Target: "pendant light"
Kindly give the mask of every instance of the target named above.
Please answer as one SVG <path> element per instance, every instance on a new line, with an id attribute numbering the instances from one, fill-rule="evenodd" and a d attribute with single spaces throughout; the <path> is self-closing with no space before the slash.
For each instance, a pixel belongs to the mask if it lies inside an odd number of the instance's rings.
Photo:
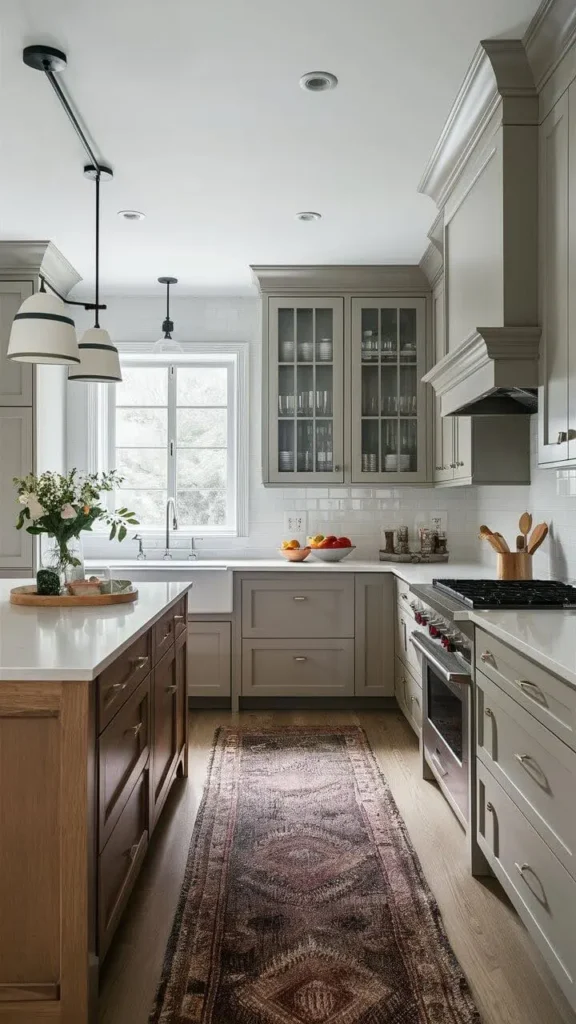
<path id="1" fill-rule="evenodd" d="M 66 54 L 51 46 L 39 44 L 25 47 L 22 56 L 26 65 L 42 73 L 51 86 L 82 144 L 91 162 L 84 170 L 84 174 L 96 181 L 96 304 L 73 301 L 62 296 L 50 285 L 51 293 L 46 292 L 44 279 L 41 275 L 40 291 L 25 300 L 14 319 L 7 352 L 8 358 L 23 362 L 62 364 L 75 368 L 69 374 L 70 379 L 83 380 L 121 380 L 118 354 L 106 332 L 100 329 L 98 317 L 100 309 L 106 309 L 105 305 L 99 303 L 99 189 L 101 177 L 112 178 L 112 171 L 98 161 L 94 149 L 57 77 L 67 66 Z M 77 342 L 74 322 L 65 309 L 65 305 L 83 306 L 87 310 L 95 309 L 95 326 L 84 335 L 80 346 Z"/>
<path id="2" fill-rule="evenodd" d="M 100 182 L 103 177 L 109 180 L 114 174 L 107 166 L 90 164 L 84 167 L 84 175 L 95 182 L 96 209 L 95 217 L 95 319 L 94 326 L 86 331 L 78 345 L 80 359 L 78 365 L 70 368 L 67 378 L 72 381 L 111 382 L 118 382 L 122 380 L 118 351 L 113 344 L 107 331 L 100 327 L 99 318 L 100 213 Z"/>
<path id="3" fill-rule="evenodd" d="M 80 363 L 74 320 L 68 316 L 64 303 L 59 297 L 45 291 L 44 279 L 41 279 L 40 290 L 25 300 L 13 320 L 7 352 L 7 358 L 20 362 L 42 364 L 74 365 Z"/>
<path id="4" fill-rule="evenodd" d="M 182 346 L 172 338 L 172 333 L 174 329 L 174 324 L 170 317 L 170 286 L 178 283 L 178 278 L 162 276 L 158 278 L 158 283 L 166 285 L 166 315 L 162 325 L 163 336 L 153 345 L 153 351 L 160 353 L 179 353 L 183 352 Z"/>

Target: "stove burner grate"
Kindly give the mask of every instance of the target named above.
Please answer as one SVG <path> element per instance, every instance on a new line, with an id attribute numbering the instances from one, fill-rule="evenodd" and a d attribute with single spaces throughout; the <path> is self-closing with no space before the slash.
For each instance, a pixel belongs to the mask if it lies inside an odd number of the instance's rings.
<path id="1" fill-rule="evenodd" d="M 576 608 L 576 588 L 560 582 L 544 580 L 516 581 L 504 581 L 484 579 L 443 579 L 433 579 L 433 586 L 438 590 L 463 602 L 466 606 L 477 609 L 563 609 Z"/>

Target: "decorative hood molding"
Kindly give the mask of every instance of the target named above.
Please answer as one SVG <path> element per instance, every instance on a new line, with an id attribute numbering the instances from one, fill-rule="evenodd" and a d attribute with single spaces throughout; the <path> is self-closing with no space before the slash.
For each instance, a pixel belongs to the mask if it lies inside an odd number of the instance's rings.
<path id="1" fill-rule="evenodd" d="M 480 43 L 419 184 L 418 191 L 431 197 L 439 208 L 444 205 L 465 164 L 490 120 L 501 105 L 501 124 L 538 124 L 538 100 L 532 73 L 523 44 L 520 40 L 485 40 Z"/>
<path id="2" fill-rule="evenodd" d="M 536 407 L 536 390 L 538 386 L 538 360 L 541 329 L 538 325 L 522 327 L 479 327 L 469 335 L 461 345 L 442 359 L 423 377 L 424 381 L 431 384 L 440 400 L 442 415 L 486 415 L 534 412 Z"/>

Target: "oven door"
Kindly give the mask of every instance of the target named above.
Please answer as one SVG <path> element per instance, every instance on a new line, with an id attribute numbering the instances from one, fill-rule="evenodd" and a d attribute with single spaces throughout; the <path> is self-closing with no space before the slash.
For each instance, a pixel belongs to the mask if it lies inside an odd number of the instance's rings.
<path id="1" fill-rule="evenodd" d="M 470 674 L 456 657 L 440 648 L 422 632 L 414 631 L 411 640 L 422 655 L 423 722 L 422 733 L 425 759 L 445 795 L 462 824 L 466 825 L 469 814 L 469 752 Z"/>

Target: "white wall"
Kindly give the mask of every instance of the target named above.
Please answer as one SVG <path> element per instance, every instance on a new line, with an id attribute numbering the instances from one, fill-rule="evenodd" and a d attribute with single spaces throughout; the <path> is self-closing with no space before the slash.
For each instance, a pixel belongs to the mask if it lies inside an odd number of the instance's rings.
<path id="1" fill-rule="evenodd" d="M 250 341 L 250 480 L 248 537 L 219 540 L 217 547 L 202 540 L 198 545 L 201 551 L 213 555 L 270 556 L 284 536 L 283 512 L 287 510 L 305 509 L 308 513 L 309 531 L 350 535 L 357 545 L 359 557 L 377 557 L 382 527 L 406 524 L 410 527 L 440 511 L 447 512 L 450 550 L 455 557 L 470 557 L 478 548 L 477 537 L 476 489 L 435 490 L 431 488 L 393 487 L 264 488 L 261 482 L 261 341 L 258 298 L 175 299 L 171 308 L 178 339 L 194 341 Z M 152 341 L 158 339 L 163 312 L 162 302 L 155 298 L 118 298 L 108 300 L 109 308 L 101 319 L 115 341 Z M 86 464 L 85 432 L 80 428 L 85 420 L 85 386 L 71 382 L 68 386 L 68 463 L 82 470 Z M 110 545 L 107 557 L 130 557 L 136 553 L 136 545 L 127 540 L 120 549 L 117 543 Z M 86 538 L 85 549 L 89 555 L 91 538 Z M 188 545 L 183 539 L 175 538 L 177 544 Z"/>

